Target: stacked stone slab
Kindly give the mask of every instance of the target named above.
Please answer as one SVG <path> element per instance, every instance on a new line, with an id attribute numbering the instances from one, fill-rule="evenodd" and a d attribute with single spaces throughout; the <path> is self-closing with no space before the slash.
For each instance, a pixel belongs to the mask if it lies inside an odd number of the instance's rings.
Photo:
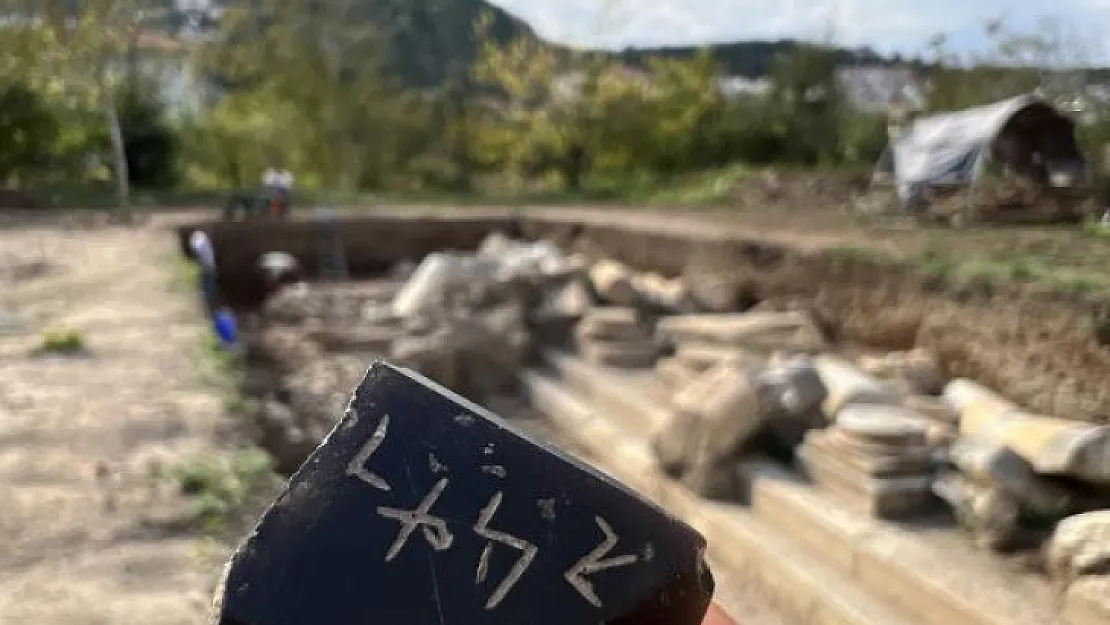
<path id="1" fill-rule="evenodd" d="M 656 330 L 660 337 L 680 349 L 684 346 L 694 346 L 698 349 L 715 349 L 726 355 L 730 349 L 735 351 L 744 350 L 767 353 L 779 350 L 794 353 L 817 353 L 827 348 L 825 339 L 809 315 L 800 311 L 785 312 L 758 312 L 680 315 L 660 320 Z"/>
<path id="2" fill-rule="evenodd" d="M 659 349 L 636 309 L 629 307 L 597 307 L 585 313 L 575 329 L 575 336 L 580 353 L 589 362 L 599 365 L 631 369 L 649 367 L 653 365 L 659 353 Z"/>
<path id="3" fill-rule="evenodd" d="M 880 518 L 901 518 L 928 510 L 934 502 L 931 494 L 932 466 L 931 450 L 927 443 L 927 428 L 919 416 L 903 407 L 891 405 L 854 403 L 841 408 L 833 425 L 823 430 L 811 430 L 797 452 L 798 459 L 807 474 L 815 483 L 850 507 Z"/>

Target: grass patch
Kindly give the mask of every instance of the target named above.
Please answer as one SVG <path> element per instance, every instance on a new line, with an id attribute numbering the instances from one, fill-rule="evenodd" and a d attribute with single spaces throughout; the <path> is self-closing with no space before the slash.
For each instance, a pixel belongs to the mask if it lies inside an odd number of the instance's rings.
<path id="1" fill-rule="evenodd" d="M 664 183 L 661 187 L 638 193 L 632 193 L 630 199 L 643 201 L 650 204 L 670 204 L 704 206 L 722 206 L 732 200 L 738 187 L 751 176 L 751 170 L 745 166 L 736 165 L 679 178 L 670 183 Z"/>
<path id="2" fill-rule="evenodd" d="M 1082 222 L 1080 228 L 1082 233 L 1086 236 L 1094 238 L 1101 238 L 1110 240 L 1110 226 L 1105 225 L 1097 218 L 1089 217 Z"/>
<path id="3" fill-rule="evenodd" d="M 889 256 L 880 250 L 866 246 L 850 244 L 841 244 L 830 247 L 826 249 L 826 254 L 833 259 L 852 262 L 859 262 L 880 263 L 891 260 Z"/>
<path id="4" fill-rule="evenodd" d="M 175 255 L 172 265 L 171 273 L 170 288 L 171 292 L 187 292 L 196 290 L 199 281 L 200 269 L 198 264 L 180 255 Z"/>
<path id="5" fill-rule="evenodd" d="M 85 340 L 80 331 L 70 328 L 47 329 L 40 337 L 39 353 L 62 354 L 72 354 L 84 352 L 86 348 Z"/>
<path id="6" fill-rule="evenodd" d="M 960 258 L 945 255 L 930 251 L 922 255 L 918 262 L 918 269 L 927 275 L 959 283 L 978 281 L 996 285 L 1010 283 L 1041 284 L 1061 292 L 1086 294 L 1110 290 L 1110 276 L 1063 267 L 1055 267 L 1036 257 L 1024 256 L 1009 258 L 970 257 Z"/>
<path id="7" fill-rule="evenodd" d="M 174 468 L 170 475 L 180 492 L 193 500 L 197 514 L 207 530 L 220 533 L 252 507 L 252 503 L 264 497 L 270 497 L 281 481 L 273 469 L 272 461 L 266 453 L 257 449 L 240 450 L 229 456 L 203 456 L 195 458 Z"/>

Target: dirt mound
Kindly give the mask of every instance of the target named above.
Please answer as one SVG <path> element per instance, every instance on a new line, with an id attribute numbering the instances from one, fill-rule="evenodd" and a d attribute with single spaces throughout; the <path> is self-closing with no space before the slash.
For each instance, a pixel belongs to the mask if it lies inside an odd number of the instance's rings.
<path id="1" fill-rule="evenodd" d="M 740 182 L 731 195 L 731 204 L 741 207 L 754 207 L 758 208 L 779 207 L 787 209 L 804 209 L 816 206 L 835 207 L 848 205 L 858 196 L 868 191 L 870 184 L 870 172 L 862 170 L 853 171 L 808 172 L 785 170 L 765 170 Z"/>

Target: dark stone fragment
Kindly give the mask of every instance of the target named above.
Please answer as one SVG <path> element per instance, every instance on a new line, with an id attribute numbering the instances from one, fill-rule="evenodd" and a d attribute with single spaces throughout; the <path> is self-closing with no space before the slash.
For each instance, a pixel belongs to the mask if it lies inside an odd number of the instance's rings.
<path id="1" fill-rule="evenodd" d="M 714 584 L 703 555 L 705 541 L 698 533 L 610 478 L 552 448 L 529 439 L 491 413 L 412 372 L 381 362 L 373 364 L 356 392 L 348 412 L 293 477 L 230 562 L 218 598 L 214 622 L 223 625 L 348 625 L 359 623 L 422 625 L 598 625 L 699 625 L 711 598 Z"/>

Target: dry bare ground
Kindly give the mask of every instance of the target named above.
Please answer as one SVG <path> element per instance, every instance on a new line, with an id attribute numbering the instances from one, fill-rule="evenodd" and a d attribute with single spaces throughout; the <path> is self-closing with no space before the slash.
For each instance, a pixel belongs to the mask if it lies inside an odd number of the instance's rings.
<path id="1" fill-rule="evenodd" d="M 74 625 L 181 624 L 203 622 L 213 582 L 227 548 L 202 539 L 183 522 L 188 506 L 159 472 L 209 450 L 225 424 L 221 399 L 198 373 L 196 361 L 205 330 L 194 291 L 174 279 L 176 246 L 169 230 L 153 227 L 70 230 L 42 226 L 0 230 L 0 311 L 15 312 L 26 324 L 12 329 L 10 322 L 0 335 L 0 567 L 0 624 Z M 45 328 L 70 326 L 80 333 L 89 353 L 74 355 L 37 355 Z"/>

